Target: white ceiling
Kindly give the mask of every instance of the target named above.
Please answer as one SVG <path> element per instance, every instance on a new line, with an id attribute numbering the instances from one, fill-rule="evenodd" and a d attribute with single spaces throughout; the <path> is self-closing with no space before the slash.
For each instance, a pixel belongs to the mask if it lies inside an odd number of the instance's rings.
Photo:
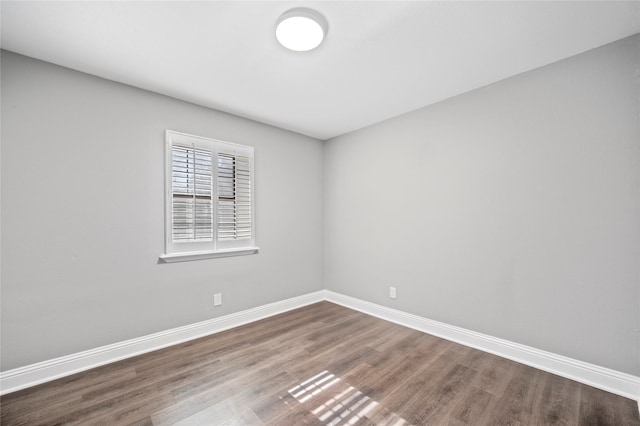
<path id="1" fill-rule="evenodd" d="M 327 139 L 427 105 L 640 32 L 640 2 L 589 1 L 555 2 L 477 2 L 322 1 L 314 2 L 269 1 L 149 2 L 23 2 L 1 1 L 1 44 L 4 49 L 322 139 Z M 313 52 L 289 52 L 275 42 L 274 29 L 277 18 L 289 9 L 302 6 L 315 9 L 326 17 L 330 28 L 325 42 Z"/>

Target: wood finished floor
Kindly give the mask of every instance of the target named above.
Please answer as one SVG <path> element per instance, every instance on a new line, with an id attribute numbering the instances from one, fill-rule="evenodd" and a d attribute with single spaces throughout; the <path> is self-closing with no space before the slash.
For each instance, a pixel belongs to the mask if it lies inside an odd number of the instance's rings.
<path id="1" fill-rule="evenodd" d="M 636 402 L 508 360 L 368 316 L 327 302 L 322 302 L 228 331 L 98 368 L 25 390 L 6 395 L 0 399 L 2 425 L 55 425 L 59 424 L 124 425 L 347 425 L 640 425 Z"/>

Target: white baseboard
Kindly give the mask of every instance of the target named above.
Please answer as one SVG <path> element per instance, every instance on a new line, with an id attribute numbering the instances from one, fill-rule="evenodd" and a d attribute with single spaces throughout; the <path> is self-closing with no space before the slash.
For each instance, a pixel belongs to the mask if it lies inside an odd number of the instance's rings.
<path id="1" fill-rule="evenodd" d="M 564 377 L 622 396 L 639 401 L 640 409 L 640 377 L 635 376 L 573 359 L 527 346 L 418 316 L 326 290 L 326 300 L 382 319 L 490 353 Z"/>
<path id="2" fill-rule="evenodd" d="M 509 359 L 638 401 L 640 406 L 640 377 L 627 374 L 476 332 L 436 321 L 326 290 L 319 291 L 213 319 L 73 354 L 0 373 L 0 395 L 16 391 L 120 360 L 216 333 L 314 303 L 325 300 L 392 322 Z"/>
<path id="3" fill-rule="evenodd" d="M 16 391 L 120 360 L 206 336 L 262 319 L 310 304 L 323 301 L 325 292 L 321 291 L 316 292 L 269 304 L 232 314 L 196 323 L 109 345 L 37 363 L 0 373 L 0 395 Z"/>

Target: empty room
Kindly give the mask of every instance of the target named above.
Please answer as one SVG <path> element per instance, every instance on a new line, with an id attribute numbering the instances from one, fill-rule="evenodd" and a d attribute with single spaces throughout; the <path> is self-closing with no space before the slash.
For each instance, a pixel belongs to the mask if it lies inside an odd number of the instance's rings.
<path id="1" fill-rule="evenodd" d="M 5 425 L 636 425 L 640 424 L 640 1 L 0 1 L 0 243 L 0 424 Z"/>

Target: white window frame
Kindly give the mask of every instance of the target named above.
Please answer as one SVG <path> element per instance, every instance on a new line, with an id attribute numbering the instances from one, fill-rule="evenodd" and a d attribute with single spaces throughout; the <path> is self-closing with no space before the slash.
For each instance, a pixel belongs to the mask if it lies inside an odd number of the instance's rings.
<path id="1" fill-rule="evenodd" d="M 174 131 L 166 130 L 165 157 L 165 253 L 159 257 L 166 262 L 184 261 L 253 254 L 258 253 L 259 249 L 256 245 L 255 238 L 255 204 L 254 181 L 254 151 L 252 147 Z M 173 146 L 211 151 L 212 155 L 212 179 L 211 183 L 212 195 L 212 224 L 213 230 L 211 240 L 182 242 L 173 240 Z M 251 233 L 250 238 L 243 238 L 219 240 L 217 180 L 218 174 L 218 154 L 245 157 L 249 159 L 249 168 Z"/>

